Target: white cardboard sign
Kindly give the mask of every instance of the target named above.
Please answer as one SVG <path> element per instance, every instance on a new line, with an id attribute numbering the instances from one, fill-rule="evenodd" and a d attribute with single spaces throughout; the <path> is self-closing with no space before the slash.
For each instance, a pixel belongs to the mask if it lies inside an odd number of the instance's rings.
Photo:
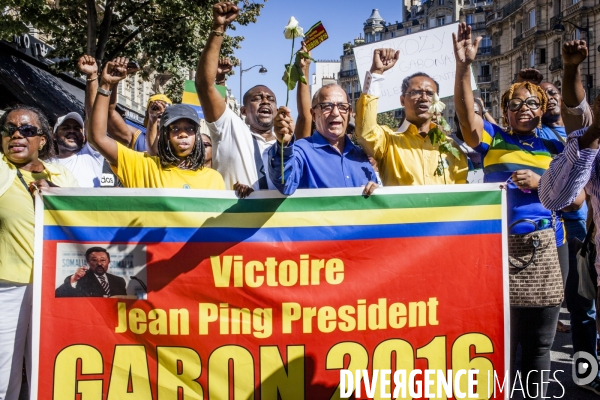
<path id="1" fill-rule="evenodd" d="M 385 80 L 378 103 L 378 112 L 384 112 L 400 108 L 401 83 L 404 78 L 418 72 L 423 72 L 433 77 L 440 85 L 440 98 L 454 96 L 454 83 L 456 64 L 453 48 L 452 33 L 456 33 L 458 29 L 458 23 L 456 23 L 403 36 L 353 48 L 360 81 L 364 82 L 365 73 L 371 69 L 373 50 L 381 48 L 391 48 L 400 51 L 399 60 L 393 68 L 385 72 Z M 476 89 L 475 79 L 471 70 L 471 88 Z"/>

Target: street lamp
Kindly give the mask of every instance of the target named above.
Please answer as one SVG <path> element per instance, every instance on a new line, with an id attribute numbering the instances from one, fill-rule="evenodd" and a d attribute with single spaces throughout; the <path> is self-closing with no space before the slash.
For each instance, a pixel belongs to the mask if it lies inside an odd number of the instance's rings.
<path id="1" fill-rule="evenodd" d="M 267 69 L 262 65 L 261 64 L 255 65 L 247 69 L 242 69 L 242 63 L 240 59 L 240 65 L 239 63 L 240 71 L 240 92 L 239 103 L 242 104 L 242 77 L 243 73 L 248 71 L 256 67 L 260 66 L 259 73 L 263 74 L 267 73 Z"/>
<path id="2" fill-rule="evenodd" d="M 593 77 L 590 72 L 591 72 L 590 65 L 590 55 L 588 52 L 587 61 L 587 73 L 586 77 L 587 97 L 588 103 L 591 103 L 591 90 L 593 86 Z M 589 46 L 590 38 L 590 32 L 589 17 L 586 16 L 586 27 L 581 27 L 570 21 L 563 21 L 570 24 L 576 28 L 581 31 L 586 32 L 586 36 Z M 553 30 L 556 34 L 560 34 L 564 32 L 566 27 L 561 23 L 563 19 L 559 18 L 553 28 Z M 600 52 L 600 47 L 598 49 Z"/>

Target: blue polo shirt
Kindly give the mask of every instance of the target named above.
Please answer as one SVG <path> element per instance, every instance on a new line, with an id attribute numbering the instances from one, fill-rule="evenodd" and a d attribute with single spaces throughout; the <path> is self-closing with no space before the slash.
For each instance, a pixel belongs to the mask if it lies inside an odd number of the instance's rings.
<path id="1" fill-rule="evenodd" d="M 294 193 L 296 189 L 358 187 L 364 186 L 370 181 L 377 182 L 377 177 L 364 151 L 356 145 L 346 136 L 343 152 L 341 154 L 316 130 L 311 137 L 298 140 L 293 139 L 284 149 L 284 184 L 281 183 L 281 146 L 278 141 L 269 150 L 269 172 L 271 180 L 282 194 L 289 195 Z"/>

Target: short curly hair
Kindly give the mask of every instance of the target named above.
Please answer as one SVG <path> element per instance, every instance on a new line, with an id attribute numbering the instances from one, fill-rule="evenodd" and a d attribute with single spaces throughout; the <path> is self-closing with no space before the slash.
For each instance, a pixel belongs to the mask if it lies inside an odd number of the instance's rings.
<path id="1" fill-rule="evenodd" d="M 12 107 L 6 108 L 3 115 L 0 118 L 0 129 L 4 128 L 7 120 L 10 113 L 18 111 L 26 111 L 35 114 L 39 122 L 41 131 L 46 140 L 46 142 L 42 148 L 38 153 L 38 158 L 44 160 L 52 159 L 55 155 L 55 147 L 52 133 L 48 119 L 41 109 L 38 108 L 21 104 Z M 0 147 L 0 153 L 4 153 L 1 145 Z"/>
<path id="2" fill-rule="evenodd" d="M 519 82 L 511 85 L 509 89 L 504 92 L 501 99 L 501 105 L 502 107 L 504 124 L 507 126 L 509 125 L 507 117 L 508 108 L 508 104 L 512 97 L 515 91 L 521 88 L 527 89 L 532 95 L 537 96 L 540 100 L 540 107 L 543 115 L 546 111 L 548 100 L 548 98 L 544 90 L 538 85 L 534 84 L 530 82 Z"/>

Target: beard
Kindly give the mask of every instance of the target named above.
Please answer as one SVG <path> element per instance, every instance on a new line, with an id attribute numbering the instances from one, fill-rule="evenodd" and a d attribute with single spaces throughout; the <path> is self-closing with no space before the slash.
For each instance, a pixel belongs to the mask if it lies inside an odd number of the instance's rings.
<path id="1" fill-rule="evenodd" d="M 64 137 L 58 137 L 57 140 L 57 144 L 59 148 L 70 152 L 77 152 L 81 150 L 83 146 L 83 138 L 82 138 L 78 136 L 74 143 L 66 140 Z"/>

